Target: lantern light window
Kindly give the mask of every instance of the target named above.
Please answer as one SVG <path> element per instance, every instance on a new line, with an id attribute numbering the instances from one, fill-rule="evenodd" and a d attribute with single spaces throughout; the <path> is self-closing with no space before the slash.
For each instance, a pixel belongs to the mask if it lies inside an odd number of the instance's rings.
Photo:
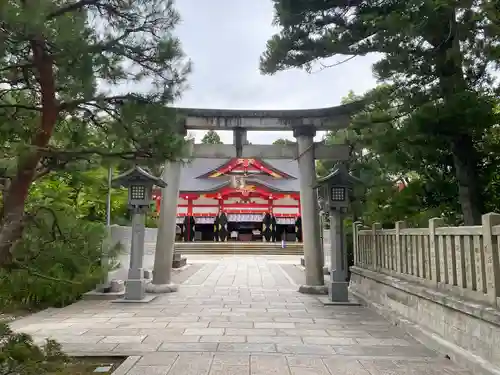
<path id="1" fill-rule="evenodd" d="M 341 202 L 346 200 L 346 191 L 345 187 L 332 187 L 331 190 L 331 200 L 337 202 Z"/>
<path id="2" fill-rule="evenodd" d="M 146 190 L 145 186 L 141 185 L 132 185 L 130 188 L 131 199 L 136 200 L 144 200 L 146 197 Z"/>

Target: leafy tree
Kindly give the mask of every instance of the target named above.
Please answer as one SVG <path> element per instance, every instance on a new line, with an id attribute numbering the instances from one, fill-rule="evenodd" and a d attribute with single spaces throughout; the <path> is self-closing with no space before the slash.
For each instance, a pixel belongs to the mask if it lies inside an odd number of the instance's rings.
<path id="1" fill-rule="evenodd" d="M 340 55 L 351 58 L 372 53 L 381 53 L 382 57 L 373 67 L 379 81 L 389 83 L 383 93 L 376 91 L 369 99 L 375 101 L 383 94 L 385 103 L 391 106 L 383 111 L 383 122 L 405 129 L 405 147 L 398 147 L 393 154 L 403 154 L 411 148 L 418 148 L 422 157 L 429 162 L 438 162 L 439 167 L 451 164 L 451 172 L 454 176 L 464 222 L 469 225 L 478 223 L 485 206 L 485 198 L 481 183 L 481 157 L 478 143 L 482 136 L 498 120 L 494 110 L 493 63 L 497 62 L 500 54 L 498 26 L 500 10 L 493 1 L 482 0 L 465 2 L 446 0 L 419 0 L 384 2 L 364 1 L 301 1 L 274 0 L 277 22 L 281 28 L 280 33 L 272 37 L 261 59 L 261 71 L 268 74 L 292 67 L 302 67 L 309 70 L 318 62 Z M 380 120 L 372 117 L 370 124 Z M 381 115 L 380 110 L 371 113 Z"/>
<path id="2" fill-rule="evenodd" d="M 216 131 L 212 130 L 209 130 L 204 136 L 201 141 L 202 144 L 223 144 L 219 135 Z"/>
<path id="3" fill-rule="evenodd" d="M 110 248 L 104 240 L 107 234 L 104 223 L 107 186 L 107 172 L 103 167 L 82 172 L 78 171 L 51 174 L 33 183 L 26 205 L 23 235 L 13 250 L 15 268 L 0 268 L 0 305 L 2 309 L 33 308 L 41 308 L 51 306 L 63 306 L 78 300 L 82 294 L 95 287 L 110 269 L 101 265 L 101 255 L 106 254 L 112 268 L 119 249 L 114 247 Z M 112 218 L 123 216 L 123 209 L 126 205 L 126 191 L 115 189 L 112 193 L 111 208 Z M 95 216 L 94 220 L 88 219 L 92 212 Z"/>
<path id="4" fill-rule="evenodd" d="M 12 264 L 12 248 L 21 236 L 25 204 L 32 182 L 41 176 L 79 160 L 100 157 L 118 157 L 137 160 L 150 158 L 171 159 L 178 157 L 185 140 L 177 134 L 177 120 L 175 112 L 167 105 L 180 95 L 190 65 L 183 56 L 179 42 L 171 33 L 179 18 L 171 0 L 131 0 L 126 2 L 101 0 L 69 1 L 42 0 L 34 2 L 7 0 L 0 3 L 1 39 L 0 48 L 0 164 L 11 183 L 6 190 L 0 215 L 0 266 Z"/>
<path id="5" fill-rule="evenodd" d="M 276 140 L 273 142 L 273 145 L 293 145 L 297 143 L 288 139 L 285 139 L 281 138 Z"/>

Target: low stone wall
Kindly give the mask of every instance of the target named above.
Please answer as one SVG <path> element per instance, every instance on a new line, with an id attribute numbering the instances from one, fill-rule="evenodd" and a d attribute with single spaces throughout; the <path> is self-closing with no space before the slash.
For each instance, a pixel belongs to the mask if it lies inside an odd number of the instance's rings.
<path id="1" fill-rule="evenodd" d="M 432 348 L 448 356 L 453 360 L 470 368 L 474 374 L 500 374 L 500 310 L 452 295 L 447 291 L 440 291 L 436 288 L 432 288 L 402 277 L 392 276 L 360 267 L 351 267 L 350 289 L 353 294 L 397 324 L 404 327 L 416 338 Z"/>
<path id="2" fill-rule="evenodd" d="M 111 228 L 111 235 L 113 243 L 117 243 L 119 242 L 127 249 L 130 247 L 132 230 L 130 226 L 126 226 L 112 225 Z M 157 228 L 146 228 L 145 233 L 145 243 L 155 243 L 157 236 Z"/>

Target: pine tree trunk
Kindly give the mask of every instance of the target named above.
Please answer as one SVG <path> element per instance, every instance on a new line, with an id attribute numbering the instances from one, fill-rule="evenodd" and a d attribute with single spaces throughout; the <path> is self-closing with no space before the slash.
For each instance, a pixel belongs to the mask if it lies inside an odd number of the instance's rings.
<path id="1" fill-rule="evenodd" d="M 32 151 L 26 155 L 18 156 L 18 167 L 16 175 L 12 180 L 8 190 L 0 221 L 1 225 L 0 232 L 0 268 L 9 265 L 12 260 L 12 248 L 22 235 L 24 208 L 30 187 L 34 179 L 38 165 L 42 156 L 41 150 L 47 146 L 52 134 L 58 117 L 59 111 L 57 102 L 53 68 L 53 61 L 46 48 L 46 44 L 41 38 L 32 40 L 30 44 L 33 52 L 33 62 L 37 72 L 41 95 L 41 112 L 39 129 L 31 140 Z"/>
<path id="2" fill-rule="evenodd" d="M 479 186 L 477 171 L 477 154 L 471 136 L 467 135 L 461 135 L 452 140 L 452 145 L 451 143 L 455 170 L 459 191 L 459 199 L 462 210 L 465 225 L 481 225 L 481 217 L 483 210 L 483 201 L 481 192 Z"/>
<path id="3" fill-rule="evenodd" d="M 0 232 L 0 268 L 10 265 L 12 262 L 12 250 L 21 237 L 22 236 L 23 222 L 23 211 L 24 205 L 16 207 L 17 208 L 4 215 Z"/>

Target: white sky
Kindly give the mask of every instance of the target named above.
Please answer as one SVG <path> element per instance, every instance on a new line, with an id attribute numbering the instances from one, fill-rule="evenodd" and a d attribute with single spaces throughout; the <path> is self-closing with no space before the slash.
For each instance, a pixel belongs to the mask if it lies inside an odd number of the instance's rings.
<path id="1" fill-rule="evenodd" d="M 210 1 L 190 0 L 176 0 L 176 6 L 182 17 L 182 21 L 176 32 L 180 38 L 185 52 L 193 62 L 193 72 L 189 78 L 190 88 L 175 105 L 184 107 L 238 109 L 296 109 L 328 107 L 340 104 L 341 99 L 351 90 L 360 95 L 375 86 L 376 82 L 372 75 L 371 65 L 375 61 L 374 57 L 357 58 L 339 66 L 311 74 L 301 70 L 292 70 L 279 73 L 273 76 L 262 76 L 259 71 L 259 58 L 269 38 L 276 30 L 272 25 L 273 9 L 271 0 L 214 0 Z M 291 132 L 250 132 L 247 139 L 254 144 L 269 144 L 279 138 L 293 139 Z M 232 143 L 232 135 L 230 131 L 218 132 L 225 143 Z M 203 137 L 204 131 L 192 132 L 198 141 Z M 317 138 L 321 138 L 323 134 L 318 134 Z"/>

